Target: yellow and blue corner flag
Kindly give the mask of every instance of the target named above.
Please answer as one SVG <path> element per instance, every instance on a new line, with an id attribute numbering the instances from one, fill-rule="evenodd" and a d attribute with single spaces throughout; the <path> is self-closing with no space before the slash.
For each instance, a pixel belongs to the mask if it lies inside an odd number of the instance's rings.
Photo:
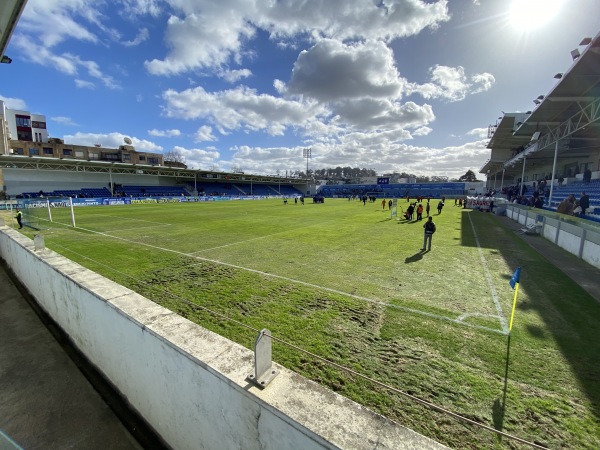
<path id="1" fill-rule="evenodd" d="M 516 284 L 519 283 L 520 279 L 521 268 L 519 265 L 515 271 L 511 278 L 509 282 L 510 286 L 514 289 Z"/>

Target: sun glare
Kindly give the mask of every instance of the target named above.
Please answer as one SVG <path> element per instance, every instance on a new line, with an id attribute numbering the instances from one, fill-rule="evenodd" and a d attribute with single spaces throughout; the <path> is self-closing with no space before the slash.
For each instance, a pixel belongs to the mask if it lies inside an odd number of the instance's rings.
<path id="1" fill-rule="evenodd" d="M 509 13 L 510 21 L 513 26 L 524 31 L 535 28 L 541 27 L 551 20 L 558 12 L 562 6 L 563 0 L 513 0 Z"/>

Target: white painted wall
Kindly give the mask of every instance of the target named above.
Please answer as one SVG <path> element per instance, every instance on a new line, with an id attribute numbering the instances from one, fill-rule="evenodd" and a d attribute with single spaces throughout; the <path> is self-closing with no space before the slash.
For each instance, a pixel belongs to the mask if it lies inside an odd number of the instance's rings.
<path id="1" fill-rule="evenodd" d="M 546 215 L 543 210 L 532 210 L 526 207 L 509 203 L 505 203 L 507 216 L 521 224 L 526 225 L 534 223 L 540 223 L 539 218 L 543 224 L 540 232 L 541 236 L 553 242 L 567 251 L 577 256 L 595 267 L 600 268 L 600 232 L 592 228 L 588 229 L 574 222 L 560 220 L 555 213 L 551 213 L 552 217 Z"/>
<path id="2" fill-rule="evenodd" d="M 334 449 L 439 449 L 444 447 L 280 366 L 275 367 L 281 372 L 266 389 L 261 391 L 244 380 L 253 371 L 253 355 L 251 351 L 193 323 L 135 293 L 92 272 L 47 249 L 35 251 L 31 240 L 14 230 L 0 224 L 0 255 L 40 305 L 67 334 L 79 349 L 127 399 L 169 445 L 176 449 L 238 449 L 251 450 Z"/>

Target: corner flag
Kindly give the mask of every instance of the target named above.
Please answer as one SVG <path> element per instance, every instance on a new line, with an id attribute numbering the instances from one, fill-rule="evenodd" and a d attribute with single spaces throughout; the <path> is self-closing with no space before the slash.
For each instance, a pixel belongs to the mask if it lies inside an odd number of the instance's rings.
<path id="1" fill-rule="evenodd" d="M 514 289 L 516 284 L 518 284 L 520 279 L 521 267 L 518 267 L 515 271 L 509 282 L 510 286 Z"/>
<path id="2" fill-rule="evenodd" d="M 509 282 L 510 285 L 515 291 L 511 316 L 509 327 L 509 334 L 512 330 L 512 328 L 517 298 L 521 269 L 520 265 L 515 271 Z"/>

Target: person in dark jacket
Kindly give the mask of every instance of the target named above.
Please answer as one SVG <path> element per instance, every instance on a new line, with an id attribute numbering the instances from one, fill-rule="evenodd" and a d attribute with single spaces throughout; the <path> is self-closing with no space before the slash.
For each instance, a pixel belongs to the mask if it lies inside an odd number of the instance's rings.
<path id="1" fill-rule="evenodd" d="M 579 206 L 581 207 L 581 211 L 580 215 L 583 216 L 585 215 L 586 211 L 590 206 L 589 199 L 589 195 L 588 195 L 584 192 L 582 192 L 579 202 Z"/>
<path id="2" fill-rule="evenodd" d="M 423 247 L 420 251 L 425 251 L 426 249 L 431 252 L 432 237 L 436 230 L 436 227 L 432 217 L 429 217 L 427 221 L 423 226 L 424 230 L 424 240 Z"/>

